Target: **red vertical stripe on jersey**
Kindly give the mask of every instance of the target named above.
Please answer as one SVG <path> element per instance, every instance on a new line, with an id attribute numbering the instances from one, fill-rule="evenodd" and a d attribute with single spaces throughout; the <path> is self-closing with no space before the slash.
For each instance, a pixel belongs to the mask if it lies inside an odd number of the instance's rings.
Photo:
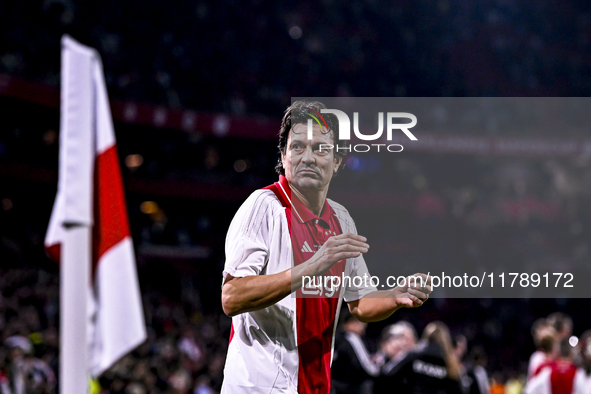
<path id="1" fill-rule="evenodd" d="M 230 344 L 233 338 L 235 333 L 234 328 L 232 323 L 231 328 L 229 340 L 229 342 Z"/>
<path id="2" fill-rule="evenodd" d="M 319 297 L 303 297 L 300 289 L 296 299 L 297 337 L 299 362 L 298 379 L 298 393 L 305 394 L 330 393 L 330 368 L 332 352 L 332 343 L 336 317 L 338 310 L 340 287 L 336 292 L 336 297 L 328 297 L 324 295 Z M 335 264 L 325 275 L 341 276 L 344 271 L 345 259 Z M 300 250 L 294 250 L 294 259 L 296 265 L 305 261 L 305 257 L 295 258 Z M 299 245 L 298 238 L 292 230 L 292 245 L 295 239 L 294 249 Z M 337 235 L 342 233 L 338 220 L 333 215 L 337 229 Z M 300 227 L 306 224 L 294 223 Z"/>
<path id="3" fill-rule="evenodd" d="M 551 384 L 551 390 L 552 394 L 571 394 L 573 389 L 574 381 L 575 376 L 577 369 L 571 362 L 559 360 L 552 363 L 551 365 L 552 371 L 550 376 Z"/>
<path id="4" fill-rule="evenodd" d="M 330 367 L 332 352 L 332 341 L 339 299 L 340 287 L 335 297 L 329 297 L 303 298 L 300 290 L 298 290 L 296 301 L 297 337 L 299 364 L 298 373 L 298 394 L 328 394 L 330 390 Z M 299 246 L 306 239 L 311 247 L 315 245 L 324 243 L 324 239 L 307 239 L 308 235 L 307 224 L 294 220 L 295 229 L 292 225 L 292 206 L 290 202 L 292 195 L 288 183 L 284 176 L 280 176 L 280 181 L 263 189 L 272 190 L 284 207 L 291 237 L 295 265 L 307 260 Z M 326 275 L 340 276 L 344 271 L 346 260 L 336 263 Z M 339 222 L 334 214 L 330 214 L 330 224 L 332 230 L 339 234 L 343 233 Z M 331 209 L 327 204 L 326 208 Z"/>

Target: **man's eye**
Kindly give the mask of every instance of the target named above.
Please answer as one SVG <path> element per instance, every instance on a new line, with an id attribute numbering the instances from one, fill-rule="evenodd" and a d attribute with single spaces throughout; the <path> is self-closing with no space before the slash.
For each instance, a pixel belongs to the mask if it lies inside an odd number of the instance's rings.
<path id="1" fill-rule="evenodd" d="M 303 149 L 303 146 L 299 144 L 294 144 L 293 146 L 292 144 L 292 149 L 295 150 L 299 150 Z"/>

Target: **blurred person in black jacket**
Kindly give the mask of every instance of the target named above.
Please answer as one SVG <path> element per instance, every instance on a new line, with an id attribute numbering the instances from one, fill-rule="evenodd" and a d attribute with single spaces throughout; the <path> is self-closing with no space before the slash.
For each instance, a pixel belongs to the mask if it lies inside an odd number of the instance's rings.
<path id="1" fill-rule="evenodd" d="M 375 381 L 374 394 L 392 393 L 401 394 L 409 393 L 416 394 L 462 394 L 462 388 L 460 382 L 460 364 L 454 352 L 448 328 L 443 322 L 431 322 L 423 332 L 422 339 L 415 349 L 406 355 L 401 361 L 389 369 L 386 364 L 382 368 L 380 377 Z"/>
<path id="2" fill-rule="evenodd" d="M 417 341 L 417 336 L 415 328 L 408 321 L 400 321 L 384 328 L 381 335 L 380 348 L 373 358 L 375 363 L 381 367 L 388 363 L 387 368 L 391 368 L 406 356 L 407 353 L 415 348 Z"/>
<path id="3" fill-rule="evenodd" d="M 487 360 L 487 356 L 483 348 L 479 346 L 476 346 L 470 351 L 468 369 L 467 367 L 468 389 L 468 394 L 490 394 L 490 387 L 488 374 L 486 370 Z"/>
<path id="4" fill-rule="evenodd" d="M 371 393 L 371 378 L 376 377 L 379 373 L 379 367 L 371 360 L 370 355 L 362 339 L 364 335 L 367 324 L 359 321 L 349 313 L 347 307 L 341 311 L 342 321 L 340 328 L 335 335 L 335 345 L 331 370 L 331 394 L 352 394 Z"/>

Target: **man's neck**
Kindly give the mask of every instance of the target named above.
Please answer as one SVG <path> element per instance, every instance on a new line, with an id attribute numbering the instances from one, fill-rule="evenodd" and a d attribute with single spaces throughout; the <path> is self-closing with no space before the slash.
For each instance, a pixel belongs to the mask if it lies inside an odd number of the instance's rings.
<path id="1" fill-rule="evenodd" d="M 321 216 L 327 194 L 327 190 L 323 190 L 306 193 L 305 194 L 292 185 L 290 183 L 290 188 L 297 197 L 310 211 L 313 214 L 317 217 Z"/>

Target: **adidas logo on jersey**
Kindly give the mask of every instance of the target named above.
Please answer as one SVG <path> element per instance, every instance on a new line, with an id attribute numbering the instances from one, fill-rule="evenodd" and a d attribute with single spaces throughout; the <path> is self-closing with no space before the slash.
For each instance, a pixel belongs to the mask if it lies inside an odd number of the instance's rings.
<path id="1" fill-rule="evenodd" d="M 303 247 L 302 247 L 301 251 L 304 252 L 314 253 L 314 252 L 307 242 L 308 241 L 304 241 Z"/>

